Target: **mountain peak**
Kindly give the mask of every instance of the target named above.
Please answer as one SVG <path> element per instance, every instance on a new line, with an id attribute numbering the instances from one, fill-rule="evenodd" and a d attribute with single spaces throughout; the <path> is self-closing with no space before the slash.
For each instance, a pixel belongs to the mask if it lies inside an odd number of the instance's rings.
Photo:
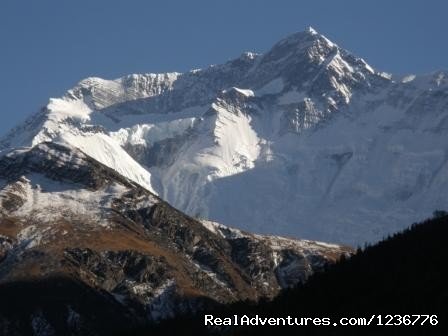
<path id="1" fill-rule="evenodd" d="M 305 31 L 307 33 L 311 35 L 319 35 L 317 31 L 311 26 L 308 26 Z"/>
<path id="2" fill-rule="evenodd" d="M 239 58 L 242 59 L 247 59 L 252 60 L 258 57 L 260 54 L 253 52 L 250 51 L 246 51 L 242 53 Z"/>
<path id="3" fill-rule="evenodd" d="M 323 35 L 317 32 L 313 27 L 309 26 L 303 31 L 297 32 L 286 37 L 274 45 L 273 49 L 280 48 L 278 47 L 284 48 L 286 47 L 301 50 L 307 49 L 315 45 L 321 45 L 331 49 L 338 46 Z"/>
<path id="4" fill-rule="evenodd" d="M 155 191 L 175 206 L 191 215 L 204 217 L 250 230 L 356 244 L 377 239 L 408 223 L 425 217 L 437 208 L 445 208 L 448 178 L 439 168 L 446 160 L 445 149 L 447 124 L 444 91 L 448 83 L 448 75 L 441 73 L 394 82 L 390 78 L 378 73 L 360 58 L 330 41 L 310 26 L 289 36 L 261 55 L 246 53 L 223 64 L 185 73 L 131 75 L 110 81 L 93 78 L 86 79 L 62 98 L 53 100 L 40 112 L 14 130 L 0 142 L 0 149 L 6 151 L 12 148 L 33 146 L 41 142 L 54 141 L 70 145 L 146 189 Z M 260 204 L 271 204 L 254 216 L 252 209 Z M 278 213 L 277 202 L 285 202 L 284 212 Z M 368 224 L 353 227 L 349 224 L 365 221 L 367 213 Z M 380 170 L 377 164 L 384 156 L 385 164 Z M 406 209 L 406 215 L 399 214 L 397 209 Z M 422 206 L 415 210 L 415 204 L 422 202 Z M 409 128 L 417 135 L 410 137 Z M 302 204 L 298 208 L 287 204 Z M 332 218 L 341 218 L 336 224 Z"/>

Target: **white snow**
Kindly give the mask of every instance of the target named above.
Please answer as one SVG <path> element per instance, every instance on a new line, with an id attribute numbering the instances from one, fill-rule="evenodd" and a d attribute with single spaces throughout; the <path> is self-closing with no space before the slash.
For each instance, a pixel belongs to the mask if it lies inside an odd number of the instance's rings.
<path id="1" fill-rule="evenodd" d="M 408 83 L 413 81 L 416 77 L 416 75 L 407 75 L 409 76 L 405 76 L 401 81 L 403 83 Z"/>
<path id="2" fill-rule="evenodd" d="M 224 238 L 229 239 L 233 239 L 242 238 L 247 236 L 247 234 L 245 234 L 240 230 L 226 226 L 222 224 L 215 222 L 201 219 L 200 221 L 205 228 L 206 228 L 213 233 Z"/>
<path id="3" fill-rule="evenodd" d="M 254 96 L 254 92 L 251 90 L 247 89 L 243 89 L 237 88 L 235 87 L 234 89 L 245 96 L 249 97 L 253 97 Z"/>
<path id="4" fill-rule="evenodd" d="M 65 97 L 60 99 L 51 99 L 47 107 L 46 119 L 43 124 L 41 129 L 32 137 L 31 144 L 20 144 L 20 146 L 26 146 L 30 145 L 33 146 L 46 141 L 51 141 L 56 138 L 62 133 L 68 131 L 70 128 L 66 122 L 73 122 L 84 123 L 89 121 L 92 111 L 82 100 L 74 99 L 70 99 Z"/>
<path id="5" fill-rule="evenodd" d="M 59 140 L 64 142 L 79 149 L 103 164 L 115 170 L 122 175 L 130 179 L 151 191 L 155 193 L 151 185 L 151 174 L 138 163 L 115 141 L 107 135 L 101 133 L 76 135 L 69 133 L 64 133 Z"/>
<path id="6" fill-rule="evenodd" d="M 376 73 L 375 72 L 375 71 L 365 60 L 361 58 L 360 61 L 363 63 L 365 68 L 372 74 Z"/>
<path id="7" fill-rule="evenodd" d="M 252 52 L 248 51 L 250 52 L 245 52 L 244 51 L 243 56 L 248 58 L 251 59 L 255 59 L 258 55 L 259 57 L 259 54 L 254 52 Z"/>
<path id="8" fill-rule="evenodd" d="M 385 72 L 379 72 L 378 75 L 386 79 L 391 80 L 393 76 L 392 74 Z"/>
<path id="9" fill-rule="evenodd" d="M 317 252 L 325 253 L 332 249 L 336 251 L 341 251 L 341 245 L 332 244 L 319 241 L 313 241 L 302 239 L 295 239 L 278 236 L 265 235 L 253 234 L 244 232 L 235 228 L 229 227 L 216 222 L 205 220 L 199 220 L 209 231 L 226 239 L 237 239 L 245 237 L 265 242 L 274 251 L 281 251 L 289 248 L 292 249 L 296 249 L 301 251 L 306 255 L 314 254 Z"/>
<path id="10" fill-rule="evenodd" d="M 43 240 L 44 234 L 49 228 L 43 230 L 37 227 L 41 223 L 49 223 L 60 220 L 61 216 L 67 218 L 81 218 L 89 214 L 89 222 L 95 223 L 100 226 L 107 227 L 110 223 L 109 219 L 111 208 L 111 203 L 114 198 L 118 198 L 127 190 L 124 186 L 116 184 L 104 190 L 93 191 L 74 186 L 70 183 L 59 182 L 51 180 L 39 174 L 29 174 L 27 177 L 16 183 L 19 184 L 22 191 L 18 196 L 25 200 L 24 204 L 12 214 L 18 215 L 26 219 L 28 224 L 37 223 L 33 225 L 30 225 L 19 233 L 19 241 L 24 242 L 28 248 L 39 245 Z M 12 185 L 4 189 L 0 194 L 0 198 L 4 197 L 4 194 L 10 192 L 16 193 Z"/>
<path id="11" fill-rule="evenodd" d="M 184 134 L 194 126 L 196 118 L 186 118 L 184 119 L 180 118 L 175 120 L 166 122 L 162 122 L 154 124 L 138 124 L 130 128 L 123 128 L 115 132 L 110 132 L 110 137 L 122 146 L 126 144 L 141 145 L 149 147 L 157 142 Z"/>
<path id="12" fill-rule="evenodd" d="M 29 249 L 41 245 L 45 240 L 46 235 L 50 229 L 48 227 L 44 229 L 39 228 L 35 225 L 30 225 L 23 229 L 17 234 L 18 243 L 22 248 Z"/>
<path id="13" fill-rule="evenodd" d="M 417 115 L 420 121 L 410 123 L 411 115 L 406 110 L 411 106 L 420 109 L 426 98 L 407 100 L 404 106 L 396 106 L 385 102 L 385 96 L 381 93 L 351 102 L 353 110 L 349 118 L 341 117 L 333 119 L 331 123 L 298 136 L 291 134 L 280 136 L 274 122 L 269 117 L 275 115 L 271 110 L 261 111 L 247 125 L 246 133 L 254 132 L 260 150 L 253 164 L 240 171 L 221 175 L 206 173 L 210 166 L 212 172 L 220 172 L 225 166 L 220 160 L 201 154 L 200 165 L 189 171 L 189 164 L 195 162 L 199 151 L 189 152 L 172 168 L 181 175 L 173 180 L 171 170 L 167 171 L 168 180 L 162 184 L 170 187 L 170 192 L 163 195 L 175 205 L 191 214 L 196 215 L 251 231 L 357 245 L 367 241 L 376 241 L 415 222 L 431 216 L 434 209 L 448 209 L 448 199 L 444 189 L 448 187 L 446 135 L 433 131 L 447 117 L 442 106 L 440 110 Z M 208 152 L 218 153 L 220 159 L 224 155 L 216 151 L 231 130 L 223 128 L 219 135 L 217 145 Z M 269 148 L 269 160 L 261 160 L 265 155 L 265 146 Z M 295 93 L 286 93 L 283 99 L 294 97 Z M 375 100 L 383 103 L 371 106 L 370 102 Z M 190 182 L 189 177 L 196 174 L 197 178 Z M 201 195 L 197 199 L 190 195 Z M 228 145 L 235 148 L 236 144 Z"/>
<path id="14" fill-rule="evenodd" d="M 166 90 L 170 90 L 173 84 L 181 73 L 172 72 L 174 73 L 156 74 L 149 73 L 147 74 L 133 74 L 113 80 L 108 80 L 95 77 L 91 77 L 84 80 L 67 93 L 67 97 L 81 99 L 95 109 L 103 109 L 108 107 L 125 101 L 129 101 L 158 95 Z M 87 93 L 84 92 L 87 88 Z"/>
<path id="15" fill-rule="evenodd" d="M 54 122 L 61 121 L 67 118 L 71 118 L 76 119 L 82 122 L 85 122 L 89 120 L 89 116 L 92 111 L 82 100 L 68 100 L 63 98 L 59 99 L 51 98 L 49 103 L 47 107 L 50 112 L 48 117 Z"/>
<path id="16" fill-rule="evenodd" d="M 301 86 L 281 77 L 275 70 L 310 46 L 293 44 L 303 42 L 304 34 L 296 34 L 275 45 L 280 50 L 286 50 L 284 55 L 276 55 L 270 64 L 276 69 L 258 66 L 268 59 L 260 57 L 240 79 L 227 82 L 227 77 L 234 76 L 234 67 L 218 78 L 213 76 L 226 67 L 217 66 L 189 74 L 184 81 L 178 73 L 133 75 L 110 81 L 92 77 L 83 81 L 63 98 L 51 100 L 44 113 L 8 138 L 11 147 L 30 146 L 45 141 L 62 141 L 78 148 L 99 161 L 150 190 L 154 190 L 173 205 L 191 215 L 199 216 L 252 231 L 353 244 L 379 240 L 385 235 L 431 215 L 435 209 L 448 209 L 447 140 L 448 120 L 445 97 L 448 85 L 446 72 L 438 72 L 423 76 L 409 76 L 391 83 L 392 75 L 376 72 L 361 59 L 356 58 L 327 41 L 312 49 L 314 59 L 321 69 L 304 83 L 299 73 L 295 79 Z M 122 148 L 128 146 L 150 146 L 167 139 L 173 139 L 173 149 L 164 152 L 164 165 L 145 168 L 146 157 L 139 164 Z M 239 97 L 232 103 L 219 93 L 230 87 L 249 98 Z M 147 99 L 169 93 L 150 109 Z M 89 130 L 89 126 L 104 126 L 104 132 Z M 317 94 L 322 77 L 325 91 Z M 370 80 L 370 76 L 381 77 L 389 80 Z M 305 107 L 300 109 L 295 105 L 305 101 Z M 312 28 L 308 33 L 317 34 Z"/>
<path id="17" fill-rule="evenodd" d="M 192 261 L 191 260 L 191 264 L 198 270 L 204 273 L 216 284 L 220 287 L 224 289 L 226 289 L 230 291 L 229 286 L 229 285 L 219 279 L 217 274 L 207 267 L 196 262 Z"/>
<path id="18" fill-rule="evenodd" d="M 308 26 L 306 30 L 307 32 L 313 35 L 317 35 L 318 34 L 317 32 L 313 27 L 309 26 Z"/>
<path id="19" fill-rule="evenodd" d="M 215 179 L 235 175 L 253 167 L 260 153 L 259 140 L 251 125 L 252 117 L 233 108 L 231 113 L 226 108 L 226 102 L 216 102 L 212 107 L 216 114 L 203 121 L 198 130 L 202 136 L 194 137 L 191 142 L 187 143 L 177 159 L 172 165 L 162 170 L 156 168 L 151 170 L 153 174 L 159 176 L 162 189 L 159 193 L 161 197 L 178 206 L 182 204 L 183 209 L 189 208 L 196 215 L 207 215 L 206 210 L 201 208 L 201 204 L 207 201 L 207 197 L 204 193 L 207 184 Z"/>

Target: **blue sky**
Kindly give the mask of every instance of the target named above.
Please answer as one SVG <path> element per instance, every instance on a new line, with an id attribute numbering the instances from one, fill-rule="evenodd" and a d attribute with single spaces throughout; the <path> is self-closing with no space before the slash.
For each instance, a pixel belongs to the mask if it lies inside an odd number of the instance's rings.
<path id="1" fill-rule="evenodd" d="M 430 72 L 439 69 L 448 69 L 448 0 L 407 1 L 311 0 L 306 1 L 294 0 L 251 1 L 247 0 L 166 0 L 162 1 L 140 0 L 0 0 L 0 135 L 48 102 L 48 98 L 60 96 L 82 78 L 90 76 L 114 78 L 130 73 L 182 71 L 224 62 L 246 51 L 264 52 L 283 36 L 305 29 L 310 25 L 339 45 L 366 59 L 368 63 L 379 70 L 401 74 Z"/>

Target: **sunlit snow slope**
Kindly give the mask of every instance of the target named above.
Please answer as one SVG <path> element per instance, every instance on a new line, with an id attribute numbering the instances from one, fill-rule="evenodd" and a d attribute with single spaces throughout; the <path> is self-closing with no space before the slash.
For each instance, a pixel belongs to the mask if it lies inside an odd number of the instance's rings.
<path id="1" fill-rule="evenodd" d="M 33 146 L 43 141 L 62 142 L 77 147 L 97 160 L 159 195 L 188 214 L 258 232 L 353 244 L 377 240 L 413 222 L 429 216 L 435 209 L 448 209 L 448 74 L 444 72 L 399 78 L 375 71 L 362 59 L 339 47 L 310 28 L 283 39 L 264 55 L 245 53 L 228 63 L 186 73 L 132 75 L 115 80 L 85 79 L 60 99 L 52 99 L 48 105 L 5 137 L 0 144 L 3 151 L 22 146 Z"/>

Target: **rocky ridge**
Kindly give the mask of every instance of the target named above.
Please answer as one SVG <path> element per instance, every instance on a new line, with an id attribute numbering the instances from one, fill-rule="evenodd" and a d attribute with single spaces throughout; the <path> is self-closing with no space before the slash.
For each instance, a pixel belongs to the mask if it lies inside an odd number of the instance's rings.
<path id="1" fill-rule="evenodd" d="M 242 300 L 256 301 L 262 298 L 272 298 L 282 290 L 305 280 L 311 274 L 344 255 L 350 254 L 352 249 L 322 243 L 250 234 L 215 223 L 193 219 L 172 207 L 151 192 L 75 148 L 53 142 L 43 142 L 31 148 L 4 153 L 0 160 L 0 291 L 5 298 L 0 310 L 0 330 L 10 335 L 41 335 L 63 334 L 67 335 L 106 334 L 112 332 L 109 327 L 102 328 L 99 321 L 113 319 L 110 328 L 132 328 L 184 313 Z"/>

